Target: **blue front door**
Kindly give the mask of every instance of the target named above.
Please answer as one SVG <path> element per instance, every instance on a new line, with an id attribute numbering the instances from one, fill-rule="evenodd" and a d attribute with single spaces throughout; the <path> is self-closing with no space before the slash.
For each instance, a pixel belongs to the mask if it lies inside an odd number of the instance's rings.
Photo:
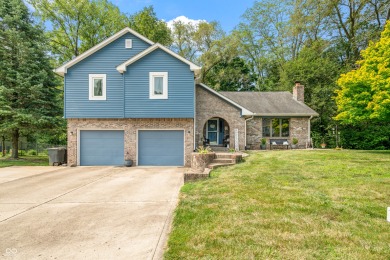
<path id="1" fill-rule="evenodd" d="M 208 120 L 207 127 L 207 137 L 209 140 L 211 145 L 217 145 L 218 143 L 218 119 L 210 119 L 212 120 Z"/>

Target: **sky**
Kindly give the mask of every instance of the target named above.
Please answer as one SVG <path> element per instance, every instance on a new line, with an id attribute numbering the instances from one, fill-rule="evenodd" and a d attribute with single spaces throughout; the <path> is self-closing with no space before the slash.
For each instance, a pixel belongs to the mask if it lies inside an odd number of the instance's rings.
<path id="1" fill-rule="evenodd" d="M 240 21 L 241 15 L 249 8 L 253 6 L 254 0 L 111 0 L 111 2 L 119 7 L 122 12 L 132 14 L 143 9 L 145 7 L 152 5 L 159 19 L 162 19 L 168 22 L 180 16 L 183 16 L 189 19 L 194 20 L 219 21 L 224 32 L 230 32 Z"/>

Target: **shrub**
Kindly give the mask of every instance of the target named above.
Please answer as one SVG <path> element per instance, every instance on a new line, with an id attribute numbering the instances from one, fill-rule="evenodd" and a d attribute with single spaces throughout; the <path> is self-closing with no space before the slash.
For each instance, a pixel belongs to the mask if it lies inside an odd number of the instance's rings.
<path id="1" fill-rule="evenodd" d="M 211 151 L 210 147 L 199 146 L 197 149 L 197 152 L 201 154 L 207 154 L 211 152 Z"/>
<path id="2" fill-rule="evenodd" d="M 30 156 L 36 156 L 37 154 L 36 150 L 28 150 L 26 154 Z"/>

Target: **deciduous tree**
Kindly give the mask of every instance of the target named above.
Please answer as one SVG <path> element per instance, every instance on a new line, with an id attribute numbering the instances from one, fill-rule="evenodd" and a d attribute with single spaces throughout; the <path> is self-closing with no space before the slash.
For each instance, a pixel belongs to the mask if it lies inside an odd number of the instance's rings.
<path id="1" fill-rule="evenodd" d="M 130 19 L 130 27 L 142 35 L 155 42 L 168 46 L 172 43 L 171 32 L 166 23 L 162 20 L 158 19 L 156 14 L 153 8 L 153 6 L 149 6 L 138 12 L 130 16 L 129 21 Z"/>
<path id="2" fill-rule="evenodd" d="M 49 30 L 47 30 L 47 34 L 50 41 L 52 55 L 53 54 L 57 56 L 59 63 L 68 61 L 84 52 L 98 43 L 109 37 L 114 33 L 129 25 L 128 19 L 118 8 L 107 0 L 97 0 L 93 1 L 85 0 L 29 0 L 35 9 L 38 16 L 45 22 L 50 23 Z"/>
<path id="3" fill-rule="evenodd" d="M 335 118 L 344 123 L 353 124 L 370 120 L 375 121 L 390 122 L 390 32 L 390 23 L 388 21 L 379 41 L 371 44 L 367 49 L 362 52 L 363 59 L 358 62 L 360 67 L 345 74 L 342 74 L 338 81 L 340 88 L 337 92 L 336 102 L 338 107 L 338 114 Z"/>

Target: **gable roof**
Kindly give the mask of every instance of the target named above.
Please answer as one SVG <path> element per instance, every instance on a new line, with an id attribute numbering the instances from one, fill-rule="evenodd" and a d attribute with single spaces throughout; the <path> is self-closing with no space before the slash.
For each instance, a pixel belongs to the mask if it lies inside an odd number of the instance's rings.
<path id="1" fill-rule="evenodd" d="M 241 109 L 241 114 L 244 115 L 253 115 L 255 114 L 239 104 L 228 98 L 223 95 L 220 94 L 220 92 L 218 92 L 202 83 L 198 84 L 195 85 L 198 87 L 202 87 L 215 95 L 226 101 L 232 105 L 236 107 Z"/>
<path id="2" fill-rule="evenodd" d="M 96 52 L 127 33 L 130 33 L 149 44 L 152 45 L 155 43 L 135 31 L 127 27 L 120 31 L 96 45 L 90 49 L 71 60 L 53 71 L 59 75 L 63 76 L 67 73 L 67 69 Z"/>
<path id="3" fill-rule="evenodd" d="M 162 45 L 158 43 L 155 43 L 155 44 L 136 55 L 125 62 L 116 67 L 117 70 L 121 73 L 125 72 L 128 66 L 140 59 L 149 54 L 157 49 L 160 49 L 164 51 L 174 57 L 189 65 L 191 71 L 197 71 L 201 69 L 201 67 L 200 67 L 188 60 L 179 55 Z"/>
<path id="4" fill-rule="evenodd" d="M 318 113 L 312 109 L 302 102 L 295 100 L 290 92 L 248 92 L 218 92 L 223 96 L 239 104 L 249 110 L 253 112 L 255 116 L 318 116 Z"/>

